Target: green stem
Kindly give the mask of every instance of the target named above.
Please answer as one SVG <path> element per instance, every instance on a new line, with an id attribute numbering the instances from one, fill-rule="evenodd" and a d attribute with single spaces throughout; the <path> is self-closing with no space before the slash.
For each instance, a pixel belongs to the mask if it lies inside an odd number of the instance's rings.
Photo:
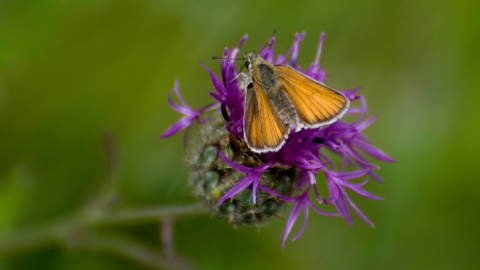
<path id="1" fill-rule="evenodd" d="M 158 222 L 160 217 L 160 219 L 172 217 L 174 216 L 177 217 L 188 215 L 194 215 L 203 214 L 207 213 L 205 209 L 199 204 L 191 204 L 187 205 L 174 205 L 166 207 L 134 208 L 121 210 L 99 218 L 97 221 L 102 224 L 124 224 L 152 222 Z"/>
<path id="2" fill-rule="evenodd" d="M 62 231 L 69 227 L 69 223 L 65 220 L 59 220 L 47 224 L 37 225 L 37 226 L 20 229 L 13 231 L 4 232 L 0 237 L 0 257 L 6 256 L 17 253 L 21 251 L 28 251 L 57 243 L 62 241 L 61 240 Z"/>
<path id="3" fill-rule="evenodd" d="M 111 212 L 95 212 L 82 210 L 73 215 L 44 224 L 5 232 L 0 235 L 0 257 L 4 257 L 19 253 L 33 250 L 52 245 L 64 245 L 69 246 L 69 238 L 77 232 L 93 230 L 98 226 L 155 222 L 167 218 L 191 215 L 203 214 L 207 212 L 201 208 L 199 204 L 190 204 L 186 205 L 175 205 L 119 210 Z"/>
<path id="4" fill-rule="evenodd" d="M 151 248 L 147 247 L 143 244 L 127 238 L 126 237 L 117 235 L 111 236 L 90 235 L 81 239 L 79 242 L 75 243 L 74 248 L 96 252 L 104 252 L 119 256 L 140 264 L 151 267 L 163 269 L 190 269 L 191 267 L 189 262 L 183 258 L 166 256 Z"/>

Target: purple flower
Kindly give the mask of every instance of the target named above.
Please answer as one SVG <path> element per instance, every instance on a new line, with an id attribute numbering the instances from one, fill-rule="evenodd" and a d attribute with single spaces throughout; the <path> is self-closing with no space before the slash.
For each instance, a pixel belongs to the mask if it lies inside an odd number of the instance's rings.
<path id="1" fill-rule="evenodd" d="M 359 89 L 341 91 L 351 102 L 355 101 L 347 111 L 348 115 L 358 115 L 358 119 L 350 123 L 340 120 L 326 127 L 291 131 L 288 139 L 280 150 L 256 155 L 244 147 L 243 131 L 243 123 L 245 98 L 244 89 L 235 60 L 240 48 L 247 39 L 246 34 L 241 40 L 238 46 L 232 49 L 225 48 L 221 65 L 221 78 L 212 72 L 205 64 L 201 63 L 210 75 L 215 90 L 209 93 L 218 102 L 196 111 L 187 106 L 180 95 L 177 82 L 169 97 L 169 101 L 173 109 L 185 115 L 168 129 L 161 137 L 168 137 L 189 126 L 196 120 L 205 125 L 209 120 L 199 118 L 205 111 L 220 104 L 220 111 L 225 121 L 224 128 L 238 141 L 232 153 L 228 147 L 211 152 L 207 156 L 214 160 L 217 156 L 222 168 L 228 168 L 242 175 L 232 180 L 226 180 L 218 185 L 218 176 L 208 183 L 202 182 L 198 190 L 207 190 L 206 185 L 211 186 L 209 195 L 203 197 L 214 198 L 216 206 L 221 207 L 247 191 L 254 205 L 258 203 L 258 196 L 267 197 L 293 205 L 283 236 L 282 247 L 301 212 L 305 217 L 300 232 L 291 239 L 296 240 L 304 231 L 308 218 L 308 211 L 311 207 L 317 213 L 328 216 L 343 216 L 348 223 L 353 223 L 350 212 L 351 207 L 364 221 L 373 226 L 372 222 L 361 212 L 348 195 L 346 189 L 367 198 L 377 200 L 382 199 L 364 189 L 369 177 L 378 181 L 382 180 L 374 171 L 380 167 L 370 162 L 365 156 L 390 163 L 396 161 L 374 146 L 362 132 L 376 120 L 377 116 L 366 119 L 367 109 L 365 98 L 358 94 Z M 321 82 L 326 78 L 325 68 L 320 67 L 321 50 L 326 34 L 321 34 L 317 53 L 314 62 L 304 71 L 297 62 L 300 42 L 306 36 L 303 32 L 296 34 L 293 45 L 283 54 L 275 54 L 273 47 L 276 38 L 272 37 L 265 48 L 260 48 L 260 56 L 271 63 L 288 65 L 300 72 Z M 276 178 L 269 179 L 268 173 L 275 168 L 295 168 L 298 172 L 292 192 L 284 193 L 278 188 L 280 180 Z M 324 181 L 328 189 L 329 195 L 321 195 L 317 188 L 318 181 Z M 317 206 L 333 204 L 338 212 L 330 213 L 322 210 Z M 331 159 L 332 152 L 342 158 L 340 164 L 335 164 Z M 172 92 L 176 93 L 182 105 L 174 103 L 170 97 Z M 210 179 L 211 174 L 199 173 L 197 177 Z M 208 142 L 220 148 L 221 142 Z M 204 166 L 212 168 L 212 160 Z M 359 182 L 354 181 L 359 178 L 366 178 Z M 229 214 L 232 220 L 236 214 Z M 224 179 L 231 179 L 225 175 Z"/>
<path id="2" fill-rule="evenodd" d="M 199 120 L 203 112 L 216 106 L 218 106 L 218 103 L 214 103 L 206 106 L 198 110 L 194 110 L 187 105 L 180 93 L 178 85 L 178 80 L 174 83 L 174 87 L 170 92 L 168 96 L 168 101 L 171 107 L 176 111 L 185 115 L 185 116 L 180 119 L 167 129 L 163 134 L 158 137 L 162 138 L 166 138 L 171 136 L 177 133 L 182 129 L 187 128 L 187 131 L 185 135 L 184 142 L 185 144 L 187 137 L 188 133 L 188 129 L 195 120 Z M 177 104 L 172 100 L 171 96 L 174 91 L 181 104 L 181 105 Z"/>

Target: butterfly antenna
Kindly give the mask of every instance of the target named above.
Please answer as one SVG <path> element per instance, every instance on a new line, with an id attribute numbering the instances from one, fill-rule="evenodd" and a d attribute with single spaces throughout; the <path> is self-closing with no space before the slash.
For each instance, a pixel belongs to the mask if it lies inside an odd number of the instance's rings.
<path id="1" fill-rule="evenodd" d="M 238 60 L 245 60 L 245 58 L 229 58 L 223 57 L 213 56 L 212 59 L 215 60 L 233 60 L 237 61 Z M 241 73 L 241 69 L 242 71 L 244 65 L 242 65 L 240 71 Z"/>
<path id="2" fill-rule="evenodd" d="M 239 74 L 240 74 L 245 66 L 245 65 L 242 64 L 240 70 L 239 69 Z"/>
<path id="3" fill-rule="evenodd" d="M 212 59 L 217 60 L 244 60 L 244 58 L 230 58 L 215 56 L 213 56 Z"/>
<path id="4" fill-rule="evenodd" d="M 276 32 L 276 29 L 275 29 L 267 42 L 264 47 L 260 50 L 259 55 L 263 50 L 263 49 L 267 48 L 269 44 L 271 44 L 273 38 Z"/>

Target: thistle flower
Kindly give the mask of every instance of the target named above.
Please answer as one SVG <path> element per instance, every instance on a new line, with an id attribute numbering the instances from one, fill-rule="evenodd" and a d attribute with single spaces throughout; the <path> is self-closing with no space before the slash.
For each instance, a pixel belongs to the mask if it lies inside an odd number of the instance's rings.
<path id="1" fill-rule="evenodd" d="M 170 105 L 177 111 L 185 115 L 164 133 L 161 138 L 170 136 L 185 128 L 189 128 L 194 121 L 199 123 L 198 137 L 190 144 L 187 159 L 191 167 L 190 182 L 196 194 L 214 214 L 236 225 L 259 225 L 273 217 L 281 214 L 287 204 L 294 205 L 287 220 L 282 242 L 282 248 L 301 211 L 304 215 L 303 226 L 293 240 L 297 239 L 303 232 L 306 226 L 310 209 L 324 216 L 343 216 L 348 223 L 353 224 L 350 212 L 351 207 L 364 221 L 373 226 L 372 222 L 361 212 L 345 191 L 350 190 L 362 196 L 376 200 L 382 199 L 366 191 L 364 187 L 368 180 L 353 183 L 353 179 L 368 177 L 381 182 L 380 177 L 373 172 L 380 167 L 367 160 L 366 155 L 382 161 L 391 162 L 395 161 L 373 145 L 361 132 L 375 121 L 376 116 L 366 119 L 367 107 L 364 97 L 357 94 L 360 89 L 341 91 L 351 102 L 356 101 L 347 111 L 346 115 L 358 115 L 357 119 L 349 123 L 343 120 L 338 120 L 327 127 L 298 130 L 291 130 L 288 140 L 278 151 L 259 154 L 250 150 L 244 140 L 243 123 L 245 99 L 244 84 L 241 80 L 234 60 L 237 56 L 240 48 L 247 39 L 246 34 L 234 49 L 225 48 L 221 65 L 221 78 L 212 72 L 205 64 L 201 63 L 210 75 L 215 90 L 209 93 L 217 102 L 196 110 L 190 108 L 181 97 L 177 81 L 169 96 Z M 325 69 L 320 67 L 320 57 L 325 34 L 321 34 L 320 41 L 314 62 L 304 71 L 297 63 L 299 44 L 306 33 L 296 33 L 293 45 L 283 54 L 276 55 L 273 48 L 275 39 L 273 36 L 265 48 L 260 48 L 260 56 L 271 63 L 289 65 L 304 74 L 320 82 L 326 79 Z M 318 181 L 324 181 L 328 189 L 328 196 L 321 195 L 317 187 Z M 338 211 L 332 213 L 319 209 L 322 204 L 333 204 Z M 182 104 L 175 104 L 170 97 L 174 91 Z M 339 155 L 342 161 L 336 164 L 331 160 L 331 155 Z M 207 114 L 206 110 L 217 108 L 213 114 Z"/>

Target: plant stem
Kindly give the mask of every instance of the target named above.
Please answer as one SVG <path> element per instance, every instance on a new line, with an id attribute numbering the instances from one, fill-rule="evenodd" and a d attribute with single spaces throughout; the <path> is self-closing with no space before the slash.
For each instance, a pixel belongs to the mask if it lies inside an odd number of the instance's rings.
<path id="1" fill-rule="evenodd" d="M 69 246 L 69 238 L 77 232 L 94 230 L 98 226 L 125 224 L 133 224 L 151 222 L 157 222 L 165 218 L 177 217 L 187 215 L 195 215 L 207 213 L 197 204 L 188 204 L 186 205 L 173 205 L 144 208 L 136 208 L 106 212 L 95 212 L 82 210 L 70 216 L 47 223 L 5 232 L 0 235 L 0 257 L 4 257 L 22 252 L 30 251 L 36 249 L 51 245 L 63 245 Z"/>
<path id="2" fill-rule="evenodd" d="M 159 219 L 189 215 L 195 215 L 204 214 L 208 212 L 198 204 L 190 204 L 188 205 L 176 205 L 161 207 L 138 208 L 136 209 L 134 208 L 121 210 L 102 217 L 97 221 L 102 224 L 124 224 L 152 222 L 158 222 Z"/>
<path id="3" fill-rule="evenodd" d="M 143 244 L 128 238 L 121 236 L 90 235 L 90 236 L 82 238 L 79 242 L 75 243 L 74 248 L 96 252 L 104 252 L 119 256 L 140 264 L 151 267 L 163 269 L 190 269 L 191 267 L 189 262 L 185 259 L 173 256 L 169 257 L 151 248 L 147 247 Z"/>

